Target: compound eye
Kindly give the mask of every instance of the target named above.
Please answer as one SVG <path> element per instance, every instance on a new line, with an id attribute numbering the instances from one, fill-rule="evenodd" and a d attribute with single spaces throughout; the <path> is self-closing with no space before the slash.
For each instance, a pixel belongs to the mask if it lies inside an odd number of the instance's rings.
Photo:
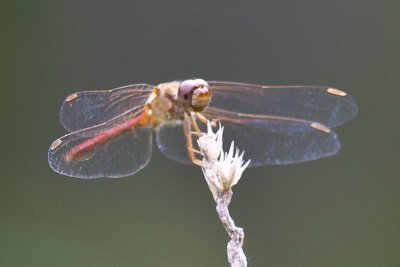
<path id="1" fill-rule="evenodd" d="M 201 88 L 206 87 L 208 88 L 209 86 L 207 82 L 205 80 L 201 79 L 195 79 L 194 81 L 197 86 L 197 87 Z"/>
<path id="2" fill-rule="evenodd" d="M 191 94 L 192 94 L 194 90 L 197 86 L 196 82 L 193 80 L 186 80 L 182 82 L 181 83 L 179 89 L 179 93 L 185 100 L 189 99 Z"/>

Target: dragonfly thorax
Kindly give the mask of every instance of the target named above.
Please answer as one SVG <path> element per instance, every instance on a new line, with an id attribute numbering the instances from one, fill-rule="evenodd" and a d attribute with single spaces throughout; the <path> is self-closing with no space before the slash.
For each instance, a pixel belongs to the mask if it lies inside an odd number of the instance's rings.
<path id="1" fill-rule="evenodd" d="M 152 121 L 154 125 L 158 125 L 164 121 L 173 119 L 182 120 L 185 113 L 196 112 L 201 112 L 209 105 L 211 98 L 211 92 L 208 83 L 201 79 L 193 79 L 195 80 L 176 81 L 159 84 L 150 96 L 147 102 L 152 112 Z"/>

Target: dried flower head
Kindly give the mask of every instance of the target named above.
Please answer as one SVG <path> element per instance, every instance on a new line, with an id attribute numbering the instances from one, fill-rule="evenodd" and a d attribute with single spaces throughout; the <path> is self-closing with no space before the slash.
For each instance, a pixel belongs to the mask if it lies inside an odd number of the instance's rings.
<path id="1" fill-rule="evenodd" d="M 218 175 L 223 186 L 225 190 L 230 188 L 237 184 L 243 172 L 250 162 L 249 159 L 245 164 L 243 160 L 244 151 L 240 153 L 239 149 L 234 147 L 234 142 L 232 141 L 230 148 L 228 153 L 221 152 L 218 162 L 217 167 L 218 165 Z"/>
<path id="2" fill-rule="evenodd" d="M 249 165 L 250 161 L 249 159 L 245 164 L 243 158 L 244 152 L 240 153 L 239 149 L 234 147 L 234 142 L 232 142 L 229 150 L 226 154 L 223 150 L 223 141 L 222 143 L 223 128 L 219 124 L 219 128 L 215 134 L 209 122 L 207 128 L 207 133 L 202 136 L 198 139 L 198 144 L 203 157 L 203 163 L 202 170 L 215 200 L 218 193 L 223 191 L 230 190 L 233 186 L 237 184 L 244 170 Z"/>

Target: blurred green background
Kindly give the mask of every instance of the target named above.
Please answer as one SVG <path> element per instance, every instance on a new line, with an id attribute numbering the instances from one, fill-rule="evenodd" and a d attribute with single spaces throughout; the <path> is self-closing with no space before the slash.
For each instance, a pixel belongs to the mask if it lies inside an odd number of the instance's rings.
<path id="1" fill-rule="evenodd" d="M 58 110 L 65 96 L 74 91 L 94 89 L 107 89 L 133 83 L 155 83 L 195 77 L 269 84 L 311 84 L 329 85 L 344 89 L 353 95 L 359 104 L 360 112 L 355 120 L 336 130 L 341 137 L 343 148 L 336 156 L 313 162 L 288 166 L 270 166 L 246 170 L 242 179 L 234 191 L 231 212 L 238 225 L 246 228 L 245 249 L 250 266 L 400 266 L 400 111 L 399 107 L 400 93 L 400 1 L 341 0 L 337 1 L 99 1 L 1 1 L 0 16 L 1 37 L 0 46 L 1 90 L 0 266 L 227 266 L 226 253 L 227 236 L 216 215 L 214 202 L 198 167 L 177 164 L 165 158 L 155 149 L 150 165 L 135 176 L 122 179 L 79 180 L 58 175 L 48 167 L 47 150 L 52 141 L 65 133 L 58 120 Z"/>

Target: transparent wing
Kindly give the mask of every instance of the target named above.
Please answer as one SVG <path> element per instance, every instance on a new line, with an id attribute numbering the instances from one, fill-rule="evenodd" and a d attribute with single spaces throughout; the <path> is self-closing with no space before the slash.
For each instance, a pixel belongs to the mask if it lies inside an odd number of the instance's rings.
<path id="1" fill-rule="evenodd" d="M 151 157 L 152 149 L 152 128 L 137 128 L 112 139 L 105 144 L 100 145 L 83 160 L 70 162 L 65 160 L 65 156 L 70 149 L 83 142 L 89 138 L 101 132 L 106 126 L 101 125 L 68 134 L 53 142 L 48 153 L 48 158 L 49 164 L 53 170 L 61 174 L 74 177 L 88 179 L 105 177 L 116 178 L 132 175 L 140 170 L 147 165 Z"/>
<path id="2" fill-rule="evenodd" d="M 171 122 L 163 123 L 157 130 L 156 135 L 157 145 L 160 151 L 168 158 L 177 161 L 177 162 L 189 164 L 192 163 L 187 156 L 186 141 L 184 134 L 182 121 L 173 121 Z"/>
<path id="3" fill-rule="evenodd" d="M 328 87 L 318 86 L 268 86 L 231 82 L 209 81 L 213 96 L 210 105 L 212 107 L 240 113 L 288 117 L 305 120 L 318 122 L 329 127 L 335 127 L 348 121 L 354 118 L 358 112 L 358 108 L 352 96 L 340 90 Z"/>
<path id="4" fill-rule="evenodd" d="M 316 122 L 285 117 L 247 114 L 237 114 L 225 110 L 209 108 L 205 114 L 209 119 L 219 119 L 224 127 L 224 150 L 228 149 L 231 142 L 234 141 L 236 146 L 245 151 L 245 158 L 251 159 L 250 166 L 289 164 L 313 160 L 329 156 L 335 154 L 340 148 L 340 142 L 337 135 L 331 129 L 324 125 Z"/>
<path id="5" fill-rule="evenodd" d="M 210 108 L 203 114 L 210 119 L 219 119 L 224 127 L 224 150 L 228 151 L 231 142 L 234 141 L 236 146 L 245 151 L 245 159 L 251 159 L 250 166 L 272 165 L 289 164 L 313 160 L 329 156 L 335 154 L 340 148 L 340 142 L 336 134 L 326 126 L 315 122 L 301 120 L 290 118 L 248 114 L 238 114 L 219 109 Z M 158 131 L 157 136 L 157 144 L 160 150 L 164 155 L 173 160 L 184 163 L 190 163 L 186 150 L 186 143 L 183 134 L 183 128 L 182 123 L 169 123 L 161 126 Z M 193 145 L 197 146 L 195 140 Z M 203 131 L 206 131 L 203 124 Z"/>
<path id="6" fill-rule="evenodd" d="M 129 85 L 110 90 L 87 91 L 74 93 L 68 96 L 63 103 L 60 112 L 60 121 L 64 128 L 70 132 L 76 131 L 97 125 L 103 123 L 116 117 L 122 115 L 129 113 L 133 113 L 142 108 L 149 95 L 152 91 L 154 85 L 144 84 L 136 84 L 134 85 Z"/>

